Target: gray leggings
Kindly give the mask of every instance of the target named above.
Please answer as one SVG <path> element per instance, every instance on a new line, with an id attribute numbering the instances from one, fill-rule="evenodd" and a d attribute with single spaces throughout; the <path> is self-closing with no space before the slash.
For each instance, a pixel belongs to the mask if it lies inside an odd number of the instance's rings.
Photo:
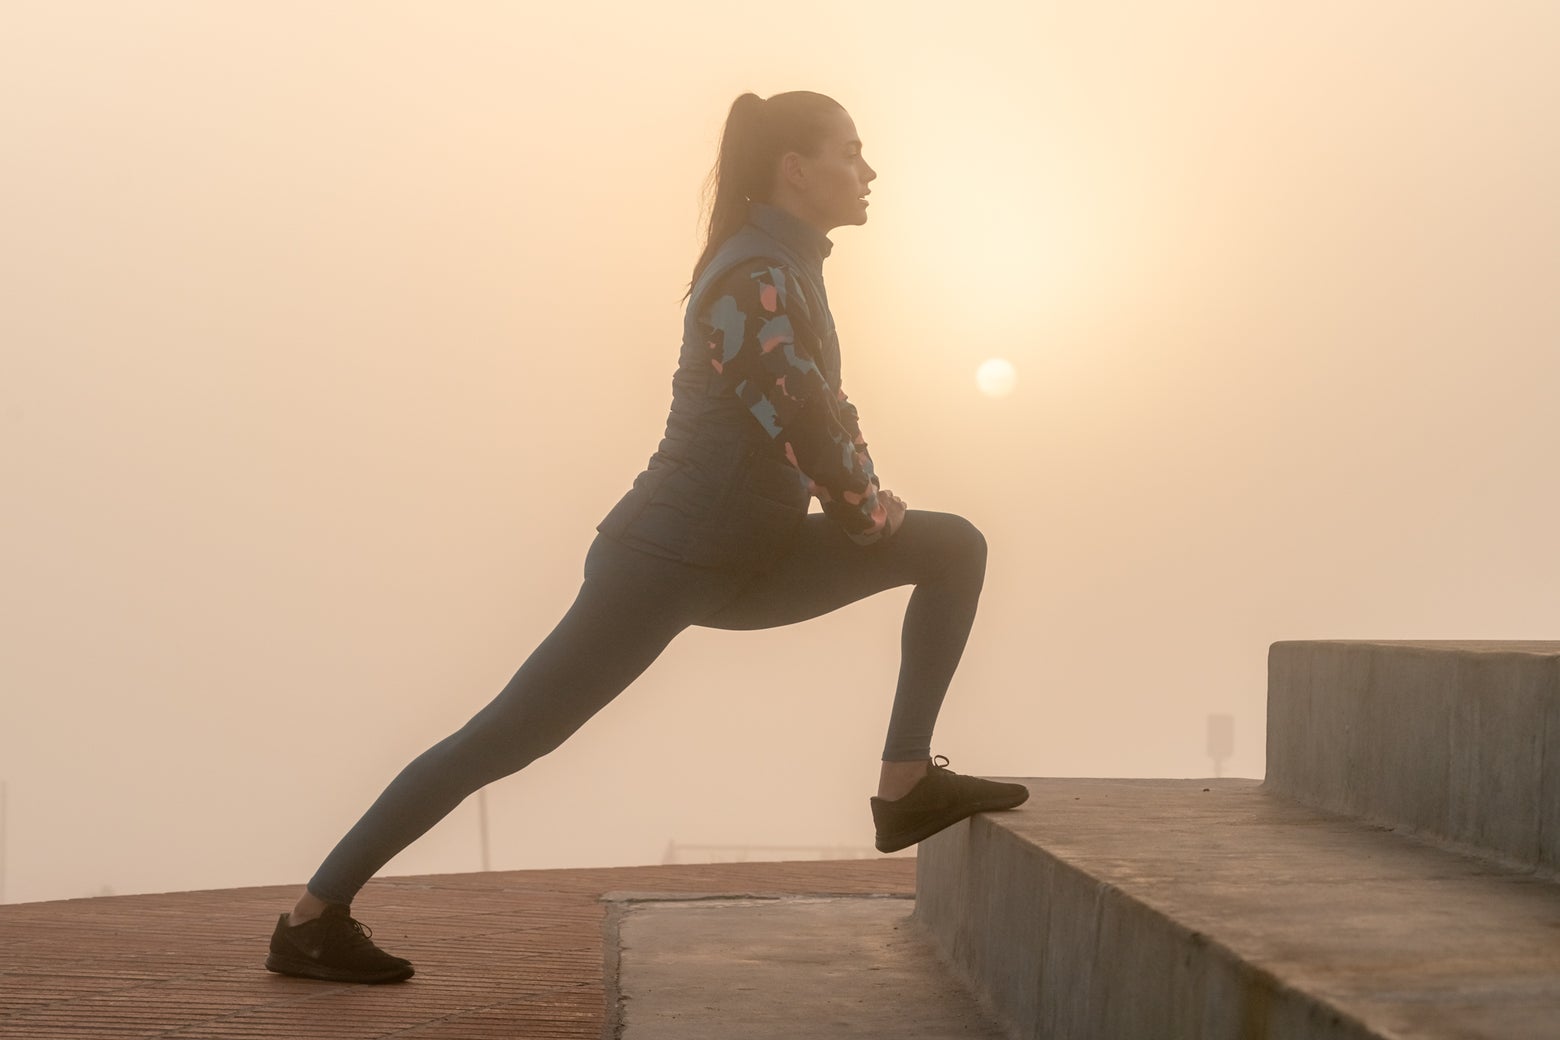
<path id="1" fill-rule="evenodd" d="M 806 516 L 794 548 L 770 571 L 757 575 L 691 566 L 640 552 L 598 534 L 585 557 L 583 582 L 574 603 L 497 696 L 462 727 L 408 764 L 332 851 L 308 884 L 309 891 L 326 902 L 349 903 L 370 877 L 479 788 L 519 770 L 557 747 L 634 681 L 686 626 L 747 630 L 783 626 L 816 617 L 889 588 L 914 584 L 903 622 L 900 671 L 882 758 L 888 762 L 929 758 L 932 729 L 972 627 L 985 574 L 986 542 L 976 527 L 959 515 L 910 509 L 895 536 L 867 547 L 854 544 L 834 522 L 817 513 Z"/>

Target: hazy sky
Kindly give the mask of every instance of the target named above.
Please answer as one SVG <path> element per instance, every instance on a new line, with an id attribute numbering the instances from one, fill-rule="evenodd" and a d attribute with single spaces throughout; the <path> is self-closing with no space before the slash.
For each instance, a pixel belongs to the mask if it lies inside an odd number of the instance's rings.
<path id="1" fill-rule="evenodd" d="M 1224 775 L 1263 775 L 1266 647 L 1280 638 L 1556 638 L 1560 349 L 1559 4 L 1466 2 L 562 4 L 542 15 L 530 3 L 6 2 L 0 10 L 0 315 L 4 578 L 0 776 L 8 790 L 6 900 L 302 881 L 397 770 L 494 696 L 572 601 L 594 527 L 653 453 L 665 420 L 705 176 L 727 108 L 740 91 L 822 90 L 847 106 L 878 174 L 868 225 L 837 230 L 826 271 L 851 393 L 884 484 L 916 507 L 963 513 L 988 536 L 987 591 L 933 744 L 960 771 L 996 775 L 1209 776 L 1208 714 L 1235 716 L 1235 750 Z M 556 754 L 489 790 L 494 867 L 659 863 L 668 843 L 870 848 L 868 805 L 895 679 L 904 588 L 794 627 L 748 634 L 689 629 L 629 691 Z M 388 873 L 470 870 L 479 864 L 474 798 L 389 867 Z M 1017 366 L 1017 390 L 994 400 L 976 390 L 975 367 L 994 356 Z M 794 668 L 755 675 L 744 664 L 765 651 Z"/>

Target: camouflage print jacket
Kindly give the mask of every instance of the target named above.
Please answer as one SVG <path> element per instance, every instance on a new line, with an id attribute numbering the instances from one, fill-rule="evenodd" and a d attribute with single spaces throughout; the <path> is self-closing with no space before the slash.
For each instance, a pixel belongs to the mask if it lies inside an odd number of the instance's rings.
<path id="1" fill-rule="evenodd" d="M 839 345 L 820 270 L 833 245 L 825 235 L 781 208 L 751 202 L 747 224 L 719 248 L 691 291 L 665 437 L 631 488 L 598 525 L 598 531 L 646 552 L 697 565 L 756 570 L 771 566 L 791 545 L 813 496 L 849 539 L 866 546 L 886 534 L 886 512 L 876 493 L 879 486 L 855 410 L 841 387 Z"/>

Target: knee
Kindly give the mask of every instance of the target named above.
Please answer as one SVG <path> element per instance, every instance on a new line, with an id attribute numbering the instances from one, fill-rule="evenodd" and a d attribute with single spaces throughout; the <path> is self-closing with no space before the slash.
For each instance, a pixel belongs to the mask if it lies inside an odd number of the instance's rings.
<path id="1" fill-rule="evenodd" d="M 950 564 L 964 570 L 984 574 L 987 557 L 987 542 L 979 528 L 966 518 L 955 514 L 948 514 L 945 553 Z"/>

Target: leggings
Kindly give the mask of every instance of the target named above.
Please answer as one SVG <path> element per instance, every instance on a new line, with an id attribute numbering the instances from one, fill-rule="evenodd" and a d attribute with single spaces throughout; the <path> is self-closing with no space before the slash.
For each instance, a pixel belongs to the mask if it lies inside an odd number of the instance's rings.
<path id="1" fill-rule="evenodd" d="M 934 723 L 972 626 L 985 573 L 986 543 L 978 528 L 959 515 L 909 509 L 892 537 L 865 547 L 852 542 L 834 522 L 816 512 L 805 517 L 794 547 L 771 569 L 757 574 L 694 566 L 650 555 L 598 534 L 584 558 L 584 580 L 573 604 L 501 691 L 465 725 L 407 764 L 327 857 L 306 887 L 324 902 L 349 903 L 370 877 L 479 788 L 517 771 L 556 748 L 645 671 L 677 634 L 690 625 L 729 630 L 750 630 L 796 624 L 895 586 L 915 585 L 903 620 L 900 667 L 883 756 L 885 762 L 928 759 Z"/>

